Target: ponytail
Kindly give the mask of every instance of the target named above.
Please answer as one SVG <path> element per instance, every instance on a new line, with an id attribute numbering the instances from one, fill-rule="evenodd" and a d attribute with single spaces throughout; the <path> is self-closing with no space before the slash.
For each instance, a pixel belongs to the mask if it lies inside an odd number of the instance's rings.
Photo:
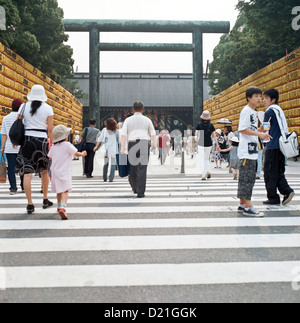
<path id="1" fill-rule="evenodd" d="M 40 101 L 33 101 L 31 105 L 31 115 L 33 116 L 35 115 L 37 111 L 40 107 L 42 104 L 42 102 Z"/>

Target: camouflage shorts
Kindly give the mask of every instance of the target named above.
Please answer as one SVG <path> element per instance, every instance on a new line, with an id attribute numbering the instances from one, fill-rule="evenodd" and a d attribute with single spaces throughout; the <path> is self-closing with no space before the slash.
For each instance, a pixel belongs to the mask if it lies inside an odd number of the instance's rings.
<path id="1" fill-rule="evenodd" d="M 256 180 L 257 164 L 257 160 L 242 159 L 244 160 L 240 160 L 239 176 L 238 193 L 238 198 L 251 201 L 253 190 Z"/>

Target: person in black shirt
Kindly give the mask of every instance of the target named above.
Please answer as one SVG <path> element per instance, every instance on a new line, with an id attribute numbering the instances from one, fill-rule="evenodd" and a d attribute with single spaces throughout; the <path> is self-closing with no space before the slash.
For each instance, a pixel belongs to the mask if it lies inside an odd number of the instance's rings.
<path id="1" fill-rule="evenodd" d="M 212 135 L 214 136 L 214 140 L 218 149 L 219 146 L 217 141 L 217 137 L 215 133 L 215 129 L 213 125 L 210 121 L 210 115 L 209 111 L 203 111 L 203 112 L 200 118 L 201 120 L 196 129 L 197 142 L 200 159 L 200 163 L 202 168 L 202 180 L 205 180 L 211 178 L 210 169 L 210 155 L 212 148 L 213 144 L 212 139 Z"/>
<path id="2" fill-rule="evenodd" d="M 96 145 L 97 139 L 100 133 L 100 130 L 96 128 L 96 120 L 92 119 L 91 119 L 89 123 L 89 127 L 84 129 L 80 137 L 81 137 L 81 142 L 83 139 L 86 143 L 86 147 L 87 155 L 85 158 L 84 174 L 85 174 L 87 178 L 93 178 L 92 174 L 94 169 L 94 160 L 95 154 L 94 149 Z"/>
<path id="3" fill-rule="evenodd" d="M 284 197 L 282 203 L 284 206 L 290 203 L 295 196 L 295 192 L 289 185 L 285 176 L 285 157 L 280 150 L 279 139 L 281 136 L 281 132 L 275 112 L 276 109 L 280 115 L 280 119 L 282 120 L 282 124 L 286 133 L 288 132 L 288 127 L 283 110 L 278 106 L 279 98 L 279 92 L 275 89 L 269 89 L 264 92 L 264 104 L 267 109 L 264 120 L 265 123 L 270 122 L 270 130 L 269 132 L 272 138 L 267 144 L 264 168 L 264 178 L 267 192 L 268 200 L 263 203 L 267 205 L 280 205 L 280 196 L 278 190 Z"/>

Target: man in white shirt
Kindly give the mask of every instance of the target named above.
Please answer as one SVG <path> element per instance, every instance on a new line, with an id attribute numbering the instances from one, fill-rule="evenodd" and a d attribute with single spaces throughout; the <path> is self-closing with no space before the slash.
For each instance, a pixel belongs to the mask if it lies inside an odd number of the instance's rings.
<path id="1" fill-rule="evenodd" d="M 12 112 L 8 115 L 4 117 L 1 130 L 2 138 L 2 143 L 1 154 L 7 153 L 6 154 L 8 165 L 8 177 L 10 184 L 10 194 L 15 195 L 17 191 L 16 174 L 15 176 L 16 159 L 20 148 L 14 148 L 10 140 L 9 135 L 10 130 L 13 123 L 17 120 L 19 107 L 24 103 L 19 99 L 15 99 L 12 103 Z M 21 189 L 24 190 L 23 185 L 23 176 L 21 176 Z"/>
<path id="2" fill-rule="evenodd" d="M 140 101 L 136 101 L 133 106 L 133 116 L 126 119 L 122 128 L 121 141 L 121 154 L 125 154 L 126 146 L 126 137 L 128 141 L 128 155 L 130 166 L 130 174 L 129 179 L 133 192 L 140 198 L 145 197 L 147 170 L 149 160 L 150 146 L 151 138 L 153 147 L 157 150 L 156 133 L 152 121 L 148 118 L 142 115 L 144 111 L 144 104 Z"/>
<path id="3" fill-rule="evenodd" d="M 239 124 L 240 141 L 238 151 L 240 162 L 238 192 L 238 197 L 240 200 L 240 205 L 237 211 L 244 214 L 242 215 L 253 217 L 263 217 L 264 214 L 255 210 L 252 205 L 251 199 L 256 179 L 258 152 L 258 137 L 265 141 L 272 137 L 263 132 L 263 127 L 257 130 L 257 114 L 255 109 L 259 107 L 262 100 L 262 91 L 256 87 L 250 87 L 246 92 L 246 98 L 248 103 L 241 112 Z"/>

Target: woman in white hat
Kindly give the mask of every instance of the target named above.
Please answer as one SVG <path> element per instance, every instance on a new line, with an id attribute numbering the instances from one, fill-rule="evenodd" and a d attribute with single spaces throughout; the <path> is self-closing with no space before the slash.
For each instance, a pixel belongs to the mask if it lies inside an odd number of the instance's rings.
<path id="1" fill-rule="evenodd" d="M 211 117 L 209 111 L 203 111 L 203 112 L 200 118 L 201 120 L 196 129 L 196 133 L 198 149 L 199 153 L 200 160 L 200 164 L 202 167 L 202 180 L 205 180 L 211 178 L 210 167 L 210 154 L 213 146 L 212 139 L 212 134 L 214 137 L 214 141 L 218 147 L 217 138 L 215 133 L 215 129 L 213 125 L 210 121 Z"/>
<path id="2" fill-rule="evenodd" d="M 53 138 L 52 134 L 53 128 L 53 109 L 46 102 L 48 99 L 43 86 L 39 85 L 34 85 L 27 97 L 29 102 L 21 106 L 19 110 L 19 118 L 23 118 L 25 129 L 25 144 L 20 150 L 17 159 L 16 171 L 20 173 L 20 175 L 24 175 L 24 188 L 28 202 L 27 209 L 28 215 L 34 212 L 35 208 L 32 200 L 31 187 L 32 176 L 34 172 L 40 171 L 42 183 L 42 189 L 44 197 L 43 202 L 43 208 L 46 209 L 54 204 L 48 200 L 48 195 L 49 177 L 48 173 L 49 163 L 48 153 L 49 149 L 48 136 L 51 142 L 53 142 Z"/>

